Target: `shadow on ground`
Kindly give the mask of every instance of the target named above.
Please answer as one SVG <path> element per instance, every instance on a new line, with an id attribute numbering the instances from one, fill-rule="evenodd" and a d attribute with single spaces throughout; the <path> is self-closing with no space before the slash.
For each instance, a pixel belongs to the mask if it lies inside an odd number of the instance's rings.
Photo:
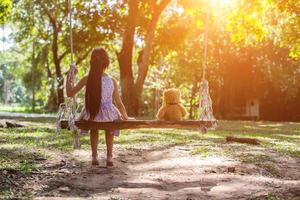
<path id="1" fill-rule="evenodd" d="M 300 193 L 299 187 L 300 183 L 299 179 L 284 179 L 262 175 L 264 169 L 252 164 L 241 163 L 233 159 L 222 157 L 210 157 L 202 158 L 198 156 L 191 156 L 190 151 L 191 147 L 183 147 L 171 145 L 166 147 L 156 147 L 146 150 L 121 152 L 117 151 L 115 161 L 116 167 L 112 168 L 106 168 L 103 166 L 93 168 L 88 165 L 84 165 L 80 170 L 61 179 L 57 179 L 46 183 L 50 187 L 39 195 L 42 200 L 46 196 L 66 198 L 83 197 L 104 198 L 108 199 L 111 197 L 117 198 L 140 199 L 144 198 L 149 199 L 238 199 L 243 198 L 254 199 L 256 198 L 261 199 L 272 197 L 288 199 L 292 199 L 298 197 Z M 87 151 L 78 151 L 75 155 L 80 160 L 87 162 Z M 101 158 L 101 163 L 105 162 L 104 158 Z"/>

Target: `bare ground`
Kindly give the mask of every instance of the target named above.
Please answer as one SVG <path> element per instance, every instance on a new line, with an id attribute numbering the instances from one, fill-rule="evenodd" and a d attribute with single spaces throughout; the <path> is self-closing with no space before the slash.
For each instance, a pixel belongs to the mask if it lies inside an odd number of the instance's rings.
<path id="1" fill-rule="evenodd" d="M 235 159 L 224 156 L 212 156 L 204 157 L 200 155 L 194 156 L 190 154 L 194 146 L 177 146 L 159 147 L 151 146 L 147 148 L 127 150 L 120 149 L 117 145 L 115 155 L 115 167 L 109 168 L 104 167 L 105 159 L 101 156 L 101 163 L 100 167 L 91 167 L 89 163 L 90 152 L 86 150 L 77 150 L 72 153 L 58 156 L 54 159 L 41 162 L 41 165 L 44 170 L 29 177 L 23 187 L 32 190 L 36 192 L 37 199 L 73 199 L 77 198 L 106 199 L 221 199 L 300 199 L 300 161 L 297 159 L 277 154 L 277 152 L 257 146 L 246 146 L 247 150 L 259 154 L 269 155 L 272 159 L 256 164 L 238 161 Z M 235 144 L 227 145 L 231 150 L 236 151 Z"/>

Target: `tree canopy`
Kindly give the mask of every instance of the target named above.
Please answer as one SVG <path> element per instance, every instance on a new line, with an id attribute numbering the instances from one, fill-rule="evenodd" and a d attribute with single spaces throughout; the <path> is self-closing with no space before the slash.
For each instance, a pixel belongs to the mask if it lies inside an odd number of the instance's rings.
<path id="1" fill-rule="evenodd" d="M 221 116 L 226 116 L 236 112 L 235 107 L 241 107 L 250 99 L 260 99 L 266 118 L 270 109 L 295 111 L 296 102 L 299 98 L 299 88 L 297 84 L 299 80 L 300 40 L 300 3 L 296 0 L 287 1 L 261 0 L 250 1 L 224 0 L 207 1 L 203 0 L 159 0 L 83 1 L 73 0 L 73 9 L 75 62 L 79 67 L 79 77 L 87 72 L 89 63 L 89 54 L 94 47 L 101 46 L 109 51 L 111 62 L 110 73 L 120 80 L 122 98 L 131 115 L 145 115 L 148 111 L 155 113 L 155 106 L 159 103 L 162 90 L 168 87 L 179 87 L 182 92 L 184 102 L 190 109 L 190 118 L 196 117 L 199 98 L 198 94 L 202 71 L 205 24 L 206 16 L 208 16 L 208 47 L 207 78 L 210 82 L 212 96 L 216 113 Z M 14 77 L 18 80 L 22 80 L 24 86 L 27 90 L 28 99 L 36 99 L 29 104 L 37 104 L 54 111 L 64 100 L 64 78 L 70 63 L 70 29 L 68 21 L 69 10 L 67 1 L 62 0 L 56 1 L 51 0 L 43 1 L 22 0 L 14 2 L 10 21 L 13 25 L 15 46 L 9 51 L 17 57 L 22 53 L 22 59 L 18 59 L 20 73 Z M 11 1 L 2 1 L 1 6 L 1 13 L 9 13 Z M 3 14 L 6 21 L 7 14 Z M 6 7 L 8 11 L 2 11 Z"/>
<path id="2" fill-rule="evenodd" d="M 8 21 L 11 11 L 12 4 L 11 0 L 1 0 L 0 3 L 0 23 L 3 24 Z"/>

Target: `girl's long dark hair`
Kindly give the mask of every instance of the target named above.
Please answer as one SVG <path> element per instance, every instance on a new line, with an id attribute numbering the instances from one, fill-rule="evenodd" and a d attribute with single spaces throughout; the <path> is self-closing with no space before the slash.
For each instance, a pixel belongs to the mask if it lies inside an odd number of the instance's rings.
<path id="1" fill-rule="evenodd" d="M 94 119 L 98 113 L 100 109 L 102 94 L 102 77 L 104 70 L 108 67 L 109 63 L 109 58 L 107 53 L 104 49 L 100 48 L 95 48 L 97 49 L 94 49 L 91 56 L 90 65 L 90 69 L 87 80 L 85 98 L 85 106 L 86 110 L 90 117 L 90 121 Z"/>

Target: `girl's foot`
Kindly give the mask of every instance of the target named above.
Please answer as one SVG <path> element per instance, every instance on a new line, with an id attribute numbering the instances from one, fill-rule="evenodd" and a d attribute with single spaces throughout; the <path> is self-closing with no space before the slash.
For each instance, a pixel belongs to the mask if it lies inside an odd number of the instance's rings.
<path id="1" fill-rule="evenodd" d="M 108 167 L 113 167 L 114 166 L 113 161 L 109 160 L 107 160 L 106 165 Z"/>
<path id="2" fill-rule="evenodd" d="M 113 166 L 112 156 L 107 155 L 109 156 L 107 156 L 106 166 L 109 167 L 113 167 L 114 165 Z"/>
<path id="3" fill-rule="evenodd" d="M 92 166 L 98 166 L 99 165 L 99 161 L 97 160 L 92 160 Z"/>
<path id="4" fill-rule="evenodd" d="M 92 156 L 92 166 L 96 166 L 100 164 L 99 163 L 97 156 Z"/>

